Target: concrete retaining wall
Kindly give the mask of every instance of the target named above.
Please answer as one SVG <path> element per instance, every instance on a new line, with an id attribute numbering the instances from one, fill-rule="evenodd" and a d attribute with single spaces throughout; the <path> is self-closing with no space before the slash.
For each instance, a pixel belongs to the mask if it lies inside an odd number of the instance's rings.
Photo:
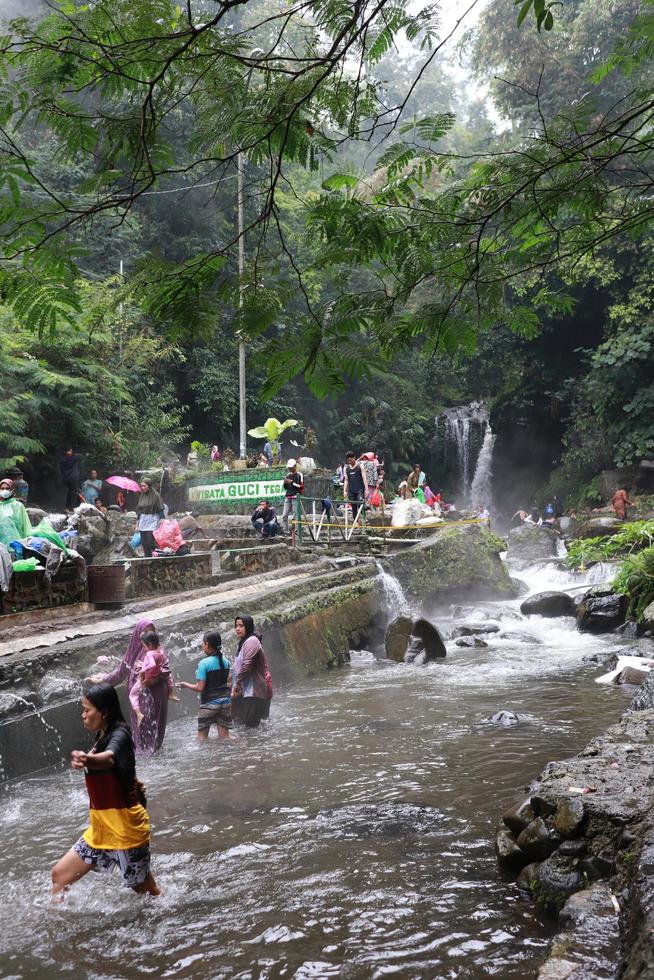
<path id="1" fill-rule="evenodd" d="M 219 628 L 223 633 L 227 655 L 234 653 L 233 618 L 240 613 L 252 613 L 263 632 L 265 647 L 277 689 L 298 679 L 346 662 L 350 645 L 360 645 L 376 611 L 374 595 L 376 569 L 372 565 L 319 575 L 274 592 L 262 586 L 261 595 L 242 601 L 234 599 L 178 616 L 174 606 L 151 613 L 171 659 L 174 677 L 192 681 L 196 665 L 201 657 L 201 636 L 208 628 Z M 79 716 L 83 677 L 99 669 L 95 662 L 98 654 L 120 656 L 124 652 L 132 630 L 121 629 L 95 637 L 67 642 L 5 658 L 0 664 L 0 781 L 22 776 L 66 760 L 84 737 Z M 196 713 L 196 700 L 186 696 L 184 702 L 170 704 L 170 719 Z"/>

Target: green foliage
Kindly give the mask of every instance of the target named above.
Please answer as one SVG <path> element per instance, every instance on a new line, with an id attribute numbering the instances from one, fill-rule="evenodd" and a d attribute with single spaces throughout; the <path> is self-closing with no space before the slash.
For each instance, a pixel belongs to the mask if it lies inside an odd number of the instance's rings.
<path id="1" fill-rule="evenodd" d="M 622 564 L 613 584 L 615 590 L 628 596 L 629 602 L 627 613 L 627 618 L 640 622 L 647 606 L 654 601 L 654 547 L 650 546 L 637 553 L 630 555 Z"/>
<path id="2" fill-rule="evenodd" d="M 625 555 L 631 555 L 644 549 L 650 549 L 654 541 L 654 520 L 627 522 L 620 531 L 612 535 L 583 539 L 574 540 L 569 543 L 566 561 L 571 568 L 576 569 L 591 564 Z"/>

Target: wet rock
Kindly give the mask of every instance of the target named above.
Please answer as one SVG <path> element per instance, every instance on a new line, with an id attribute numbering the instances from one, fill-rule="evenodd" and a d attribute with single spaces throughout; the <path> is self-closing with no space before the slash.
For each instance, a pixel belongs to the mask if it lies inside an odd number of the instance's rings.
<path id="1" fill-rule="evenodd" d="M 641 628 L 646 631 L 654 630 L 654 602 L 651 602 L 643 611 L 641 619 Z M 635 623 L 627 623 L 624 628 L 635 627 Z"/>
<path id="2" fill-rule="evenodd" d="M 600 633 L 612 631 L 623 622 L 626 610 L 627 601 L 625 596 L 614 592 L 608 587 L 595 587 L 585 594 L 577 609 L 577 628 L 582 631 Z"/>
<path id="3" fill-rule="evenodd" d="M 517 844 L 530 860 L 541 860 L 548 857 L 556 848 L 558 840 L 554 839 L 551 832 L 542 818 L 537 817 L 520 833 L 517 839 Z"/>
<path id="4" fill-rule="evenodd" d="M 636 623 L 632 621 L 624 623 L 615 630 L 615 633 L 629 640 L 635 640 L 638 635 L 638 627 Z M 652 612 L 654 615 L 654 604 L 651 604 Z"/>
<path id="5" fill-rule="evenodd" d="M 514 585 L 515 591 L 516 596 L 520 596 L 525 595 L 529 592 L 529 587 L 527 583 L 517 577 L 511 576 L 511 581 Z"/>
<path id="6" fill-rule="evenodd" d="M 562 842 L 559 847 L 557 853 L 569 857 L 580 857 L 586 850 L 587 845 L 584 839 L 576 838 L 578 839 L 567 839 Z"/>
<path id="7" fill-rule="evenodd" d="M 468 648 L 487 648 L 489 644 L 478 636 L 464 636 L 455 640 L 455 645 L 459 647 Z"/>
<path id="8" fill-rule="evenodd" d="M 506 828 L 501 825 L 497 832 L 495 840 L 495 850 L 498 863 L 501 867 L 514 872 L 518 871 L 524 867 L 530 860 L 523 850 L 519 847 L 511 833 Z"/>
<path id="9" fill-rule="evenodd" d="M 625 666 L 621 672 L 615 680 L 615 683 L 619 685 L 625 685 L 640 686 L 644 681 L 651 671 L 644 666 L 641 670 L 634 666 Z"/>
<path id="10" fill-rule="evenodd" d="M 520 720 L 518 715 L 512 711 L 508 710 L 503 710 L 496 713 L 488 720 L 492 723 L 501 727 L 510 727 L 518 724 Z"/>
<path id="11" fill-rule="evenodd" d="M 507 557 L 510 561 L 519 563 L 523 567 L 535 561 L 556 557 L 558 549 L 558 536 L 549 528 L 525 524 L 511 529 L 509 533 Z"/>
<path id="12" fill-rule="evenodd" d="M 545 910 L 553 914 L 558 913 L 563 907 L 567 899 L 575 893 L 584 888 L 585 883 L 583 875 L 573 864 L 573 859 L 557 853 L 543 860 L 534 872 L 532 894 L 538 905 Z"/>
<path id="13" fill-rule="evenodd" d="M 518 876 L 516 882 L 518 889 L 531 895 L 536 872 L 538 866 L 538 862 L 531 862 L 524 867 Z"/>
<path id="14" fill-rule="evenodd" d="M 654 672 L 651 672 L 645 679 L 637 692 L 631 702 L 628 710 L 632 712 L 639 711 L 649 710 L 654 708 Z"/>
<path id="15" fill-rule="evenodd" d="M 554 818 L 554 827 L 559 834 L 564 838 L 571 838 L 577 836 L 581 831 L 585 815 L 585 811 L 583 801 L 578 797 L 573 797 L 568 800 L 563 801 L 557 808 Z"/>
<path id="16" fill-rule="evenodd" d="M 577 538 L 590 538 L 611 535 L 623 530 L 625 526 L 623 522 L 611 516 L 593 518 L 580 524 L 577 530 Z"/>
<path id="17" fill-rule="evenodd" d="M 500 627 L 492 623 L 464 623 L 452 629 L 449 635 L 451 639 L 462 637 L 473 636 L 499 632 Z"/>
<path id="18" fill-rule="evenodd" d="M 83 506 L 77 509 L 68 522 L 70 528 L 77 530 L 78 536 L 74 547 L 89 564 L 95 556 L 110 544 L 113 536 L 111 523 L 104 515 L 95 508 L 89 505 Z"/>
<path id="19" fill-rule="evenodd" d="M 615 868 L 615 852 L 606 850 L 597 854 L 589 855 L 579 862 L 579 868 L 592 882 L 610 877 Z"/>
<path id="20" fill-rule="evenodd" d="M 511 808 L 503 814 L 502 818 L 503 822 L 514 834 L 518 835 L 535 819 L 536 815 L 531 805 L 529 798 Z"/>
<path id="21" fill-rule="evenodd" d="M 404 662 L 404 656 L 412 634 L 412 627 L 413 621 L 411 617 L 401 616 L 395 619 L 389 626 L 386 633 L 385 642 L 385 650 L 386 658 L 399 663 Z"/>
<path id="22" fill-rule="evenodd" d="M 504 639 L 512 641 L 518 641 L 535 645 L 541 645 L 543 641 L 534 635 L 520 630 L 505 632 L 499 634 L 499 639 Z"/>
<path id="23" fill-rule="evenodd" d="M 80 686 L 79 681 L 76 681 L 71 678 L 64 678 L 51 675 L 44 677 L 38 688 L 38 694 L 45 703 L 79 697 Z"/>
<path id="24" fill-rule="evenodd" d="M 26 509 L 31 524 L 34 529 L 40 522 L 48 516 L 46 512 L 40 508 L 29 506 Z"/>
<path id="25" fill-rule="evenodd" d="M 408 617 L 402 616 L 393 621 L 388 628 L 385 641 L 386 657 L 396 662 L 417 663 L 425 663 L 431 660 L 444 658 L 446 654 L 445 644 L 441 635 L 437 628 L 426 619 L 414 620 Z"/>
<path id="26" fill-rule="evenodd" d="M 406 594 L 411 598 L 428 601 L 433 600 L 443 604 L 461 600 L 469 602 L 478 599 L 514 598 L 515 592 L 506 567 L 498 555 L 504 548 L 504 542 L 486 529 L 476 525 L 443 528 L 408 551 L 393 556 L 388 560 L 391 571 L 403 584 Z"/>
<path id="27" fill-rule="evenodd" d="M 620 968 L 620 917 L 613 904 L 610 891 L 605 885 L 595 884 L 588 888 L 574 893 L 566 900 L 559 914 L 559 923 L 563 930 L 554 938 L 548 959 L 538 974 L 538 980 L 561 980 L 568 977 L 580 980 L 598 980 L 622 975 Z"/>
<path id="28" fill-rule="evenodd" d="M 525 615 L 537 614 L 546 617 L 575 616 L 574 600 L 566 592 L 548 591 L 531 596 L 521 604 L 520 611 Z"/>

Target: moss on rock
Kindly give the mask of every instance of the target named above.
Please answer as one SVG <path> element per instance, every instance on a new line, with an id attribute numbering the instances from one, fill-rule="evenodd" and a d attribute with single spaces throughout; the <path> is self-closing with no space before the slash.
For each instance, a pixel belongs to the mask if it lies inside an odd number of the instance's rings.
<path id="1" fill-rule="evenodd" d="M 449 599 L 468 598 L 472 595 L 478 598 L 513 598 L 516 594 L 515 586 L 499 556 L 499 552 L 504 546 L 503 540 L 478 525 L 438 529 L 437 533 L 414 548 L 393 557 L 390 563 L 392 571 L 412 598 L 425 599 L 433 597 Z"/>

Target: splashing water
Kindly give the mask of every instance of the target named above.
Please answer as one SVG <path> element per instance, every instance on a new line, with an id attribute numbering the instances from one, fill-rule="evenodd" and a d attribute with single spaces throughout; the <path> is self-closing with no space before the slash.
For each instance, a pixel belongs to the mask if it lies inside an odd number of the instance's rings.
<path id="1" fill-rule="evenodd" d="M 383 605 L 387 613 L 389 621 L 398 616 L 408 616 L 412 615 L 412 609 L 399 581 L 385 570 L 380 561 L 375 561 L 383 591 Z"/>
<path id="2" fill-rule="evenodd" d="M 490 510 L 492 505 L 492 491 L 491 487 L 492 475 L 492 460 L 495 437 L 491 429 L 490 423 L 488 423 L 486 429 L 470 491 L 471 504 L 473 509 L 479 511 L 483 508 Z"/>

